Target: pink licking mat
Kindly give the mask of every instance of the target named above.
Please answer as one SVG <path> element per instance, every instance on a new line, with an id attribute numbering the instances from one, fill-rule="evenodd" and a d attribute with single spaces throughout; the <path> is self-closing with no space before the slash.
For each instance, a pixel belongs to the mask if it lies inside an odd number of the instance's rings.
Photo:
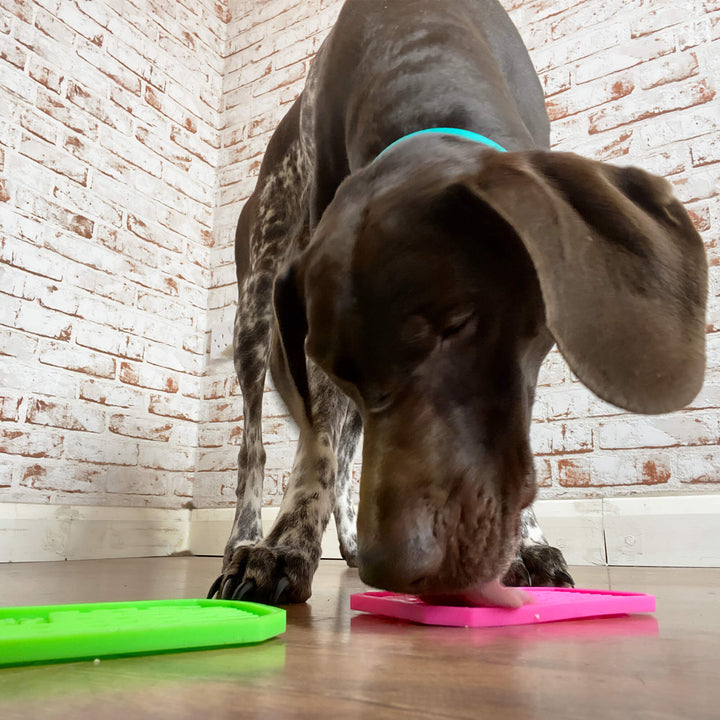
<path id="1" fill-rule="evenodd" d="M 516 609 L 495 607 L 478 607 L 431 605 L 424 602 L 416 596 L 377 591 L 351 594 L 351 609 L 431 625 L 470 627 L 487 627 L 542 623 L 564 620 L 638 613 L 654 612 L 656 607 L 655 597 L 647 594 L 601 590 L 533 587 L 522 589 L 532 596 L 534 602 Z"/>

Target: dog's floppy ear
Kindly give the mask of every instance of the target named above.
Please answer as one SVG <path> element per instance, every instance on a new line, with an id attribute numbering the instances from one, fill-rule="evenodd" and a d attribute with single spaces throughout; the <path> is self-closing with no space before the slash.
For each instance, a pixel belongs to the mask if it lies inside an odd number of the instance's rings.
<path id="1" fill-rule="evenodd" d="M 707 286 L 707 263 L 703 243 L 668 182 L 636 168 L 619 168 L 567 153 L 533 152 L 492 154 L 478 175 L 467 181 L 473 194 L 503 218 L 521 240 L 535 266 L 544 300 L 547 324 L 568 364 L 582 382 L 602 398 L 618 406 L 638 413 L 663 413 L 688 405 L 701 389 L 705 367 L 705 321 Z"/>
<path id="2" fill-rule="evenodd" d="M 289 371 L 296 388 L 302 399 L 307 419 L 312 425 L 312 413 L 305 348 L 305 342 L 308 332 L 308 325 L 304 294 L 299 285 L 298 271 L 295 265 L 291 265 L 285 272 L 277 277 L 274 286 L 273 295 L 274 309 L 280 333 L 280 338 Z"/>

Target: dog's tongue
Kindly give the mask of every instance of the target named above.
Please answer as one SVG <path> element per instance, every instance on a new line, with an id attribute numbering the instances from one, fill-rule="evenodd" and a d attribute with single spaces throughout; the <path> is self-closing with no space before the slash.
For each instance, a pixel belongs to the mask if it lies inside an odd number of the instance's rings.
<path id="1" fill-rule="evenodd" d="M 462 594 L 468 605 L 481 606 L 495 606 L 513 608 L 518 608 L 533 602 L 532 598 L 528 593 L 517 587 L 506 587 L 498 580 L 492 580 Z"/>
<path id="2" fill-rule="evenodd" d="M 443 605 L 453 605 L 518 608 L 533 602 L 532 597 L 520 588 L 504 586 L 498 579 L 480 584 L 473 589 L 452 595 L 434 594 L 423 595 L 422 599 L 430 604 Z"/>

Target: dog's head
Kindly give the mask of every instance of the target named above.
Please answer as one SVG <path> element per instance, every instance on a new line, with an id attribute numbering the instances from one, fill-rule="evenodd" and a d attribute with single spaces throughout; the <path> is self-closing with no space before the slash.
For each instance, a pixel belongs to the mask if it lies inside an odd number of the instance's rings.
<path id="1" fill-rule="evenodd" d="M 638 413 L 664 413 L 689 403 L 700 388 L 704 374 L 707 267 L 702 241 L 667 182 L 637 169 L 613 167 L 572 155 L 543 152 L 499 153 L 451 137 L 407 141 L 343 183 L 324 214 L 309 247 L 275 284 L 276 312 L 290 371 L 311 415 L 305 354 L 321 367 L 361 407 L 365 425 L 358 531 L 360 573 L 367 583 L 391 590 L 417 593 L 460 592 L 502 576 L 516 552 L 521 510 L 534 499 L 535 483 L 528 437 L 534 389 L 540 364 L 554 341 L 575 373 L 597 396 Z"/>

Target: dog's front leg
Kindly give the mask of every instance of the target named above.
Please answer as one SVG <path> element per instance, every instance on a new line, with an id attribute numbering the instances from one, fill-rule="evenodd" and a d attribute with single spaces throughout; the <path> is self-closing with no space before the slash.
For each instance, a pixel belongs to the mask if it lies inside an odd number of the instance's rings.
<path id="1" fill-rule="evenodd" d="M 278 516 L 267 537 L 253 544 L 243 544 L 235 548 L 224 567 L 222 575 L 213 587 L 223 599 L 241 599 L 274 604 L 302 602 L 310 598 L 312 579 L 320 561 L 322 537 L 335 504 L 335 485 L 338 467 L 336 455 L 349 402 L 319 370 L 315 369 L 310 378 L 313 400 L 313 425 L 303 424 L 292 470 Z"/>
<path id="2" fill-rule="evenodd" d="M 574 582 L 570 574 L 566 563 L 561 551 L 548 543 L 537 521 L 532 506 L 524 509 L 521 516 L 521 540 L 516 557 L 504 578 L 505 585 L 513 586 L 574 587 Z"/>

